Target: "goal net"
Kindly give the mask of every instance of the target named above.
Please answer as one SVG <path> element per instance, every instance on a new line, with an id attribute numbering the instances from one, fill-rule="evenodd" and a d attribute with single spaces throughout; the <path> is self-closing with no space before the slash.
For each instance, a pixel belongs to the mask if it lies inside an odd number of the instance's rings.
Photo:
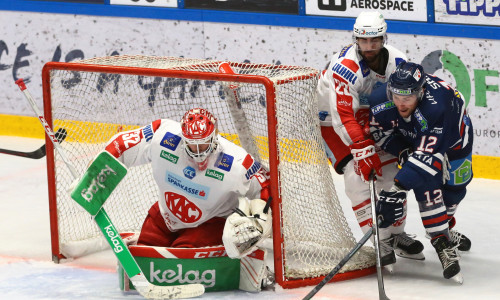
<path id="1" fill-rule="evenodd" d="M 65 128 L 69 134 L 61 146 L 79 173 L 83 174 L 92 159 L 103 149 L 106 142 L 117 132 L 138 128 L 162 117 L 179 121 L 185 112 L 191 108 L 202 107 L 213 113 L 219 121 L 219 130 L 224 137 L 242 146 L 270 170 L 272 189 L 274 270 L 277 282 L 285 288 L 316 284 L 345 256 L 356 243 L 339 203 L 320 135 L 315 92 L 319 71 L 313 68 L 277 65 L 227 62 L 222 69 L 220 61 L 169 57 L 133 56 L 110 56 L 65 63 L 49 62 L 43 69 L 44 104 L 45 116 L 54 129 Z M 69 196 L 68 189 L 73 179 L 58 153 L 54 153 L 51 143 L 47 141 L 47 159 L 49 178 L 49 193 L 53 259 L 58 262 L 60 258 L 76 257 L 106 248 L 106 242 L 87 212 L 78 206 Z M 119 232 L 139 231 L 151 205 L 159 199 L 150 165 L 130 168 L 128 174 L 103 206 Z M 374 256 L 372 248 L 363 247 L 335 278 L 345 279 L 359 276 L 373 272 Z"/>

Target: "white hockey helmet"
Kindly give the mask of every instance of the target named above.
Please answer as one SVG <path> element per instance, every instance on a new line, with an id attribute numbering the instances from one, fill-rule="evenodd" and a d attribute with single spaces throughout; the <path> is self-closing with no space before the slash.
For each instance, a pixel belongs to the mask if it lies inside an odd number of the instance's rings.
<path id="1" fill-rule="evenodd" d="M 385 42 L 386 38 L 387 24 L 383 16 L 380 12 L 376 11 L 363 11 L 357 16 L 353 29 L 353 40 L 356 41 L 356 38 L 366 38 L 383 37 Z"/>

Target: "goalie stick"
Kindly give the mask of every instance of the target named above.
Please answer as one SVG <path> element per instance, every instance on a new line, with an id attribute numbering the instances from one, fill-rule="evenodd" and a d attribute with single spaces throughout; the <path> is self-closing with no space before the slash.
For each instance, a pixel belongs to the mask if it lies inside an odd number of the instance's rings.
<path id="1" fill-rule="evenodd" d="M 139 294 L 148 299 L 165 299 L 188 298 L 200 296 L 204 293 L 204 286 L 201 284 L 192 284 L 172 286 L 158 286 L 150 283 L 143 274 L 137 263 L 119 235 L 103 207 L 101 208 L 94 219 L 105 237 L 112 235 L 115 242 L 117 242 L 121 250 L 113 252 L 132 282 Z M 51 141 L 68 168 L 75 179 L 79 177 L 77 172 L 73 165 L 69 161 L 49 125 L 40 111 L 31 95 L 25 85 L 23 79 L 18 79 L 16 83 L 26 98 L 37 115 Z M 115 250 L 115 246 L 111 240 L 106 238 L 112 249 Z"/>
<path id="2" fill-rule="evenodd" d="M 242 147 L 257 160 L 260 160 L 259 151 L 254 139 L 250 135 L 252 131 L 248 125 L 247 117 L 243 109 L 241 100 L 238 92 L 239 86 L 225 81 L 222 85 L 226 96 L 228 107 L 233 120 L 236 120 L 234 124 Z M 218 67 L 220 73 L 237 75 L 227 62 L 221 62 Z"/>
<path id="3" fill-rule="evenodd" d="M 0 154 L 5 154 L 23 157 L 34 159 L 39 159 L 45 156 L 46 154 L 46 146 L 45 144 L 38 148 L 38 149 L 31 152 L 25 152 L 12 150 L 4 149 L 0 149 Z M 66 138 L 67 134 L 66 130 L 63 128 L 59 128 L 55 134 L 55 136 L 59 142 L 60 143 Z"/>

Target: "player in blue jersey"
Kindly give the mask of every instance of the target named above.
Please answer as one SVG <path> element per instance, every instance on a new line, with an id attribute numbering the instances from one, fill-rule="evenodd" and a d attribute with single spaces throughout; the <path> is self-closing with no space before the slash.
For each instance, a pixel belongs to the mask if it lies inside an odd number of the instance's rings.
<path id="1" fill-rule="evenodd" d="M 443 266 L 443 274 L 446 279 L 452 278 L 461 283 L 463 279 L 460 273 L 458 250 L 467 251 L 472 247 L 470 240 L 454 229 L 455 221 L 454 215 L 458 205 L 465 196 L 467 184 L 472 180 L 471 156 L 473 141 L 473 130 L 463 97 L 459 92 L 441 79 L 430 74 L 425 74 L 422 66 L 411 62 L 402 62 L 391 75 L 388 82 L 373 92 L 369 99 L 371 117 L 370 126 L 372 134 L 377 144 L 384 150 L 400 158 L 401 168 L 394 179 L 394 184 L 390 190 L 380 192 L 376 211 L 384 220 L 381 226 L 387 226 L 402 216 L 403 206 L 407 191 L 413 190 L 418 203 L 422 221 Z"/>

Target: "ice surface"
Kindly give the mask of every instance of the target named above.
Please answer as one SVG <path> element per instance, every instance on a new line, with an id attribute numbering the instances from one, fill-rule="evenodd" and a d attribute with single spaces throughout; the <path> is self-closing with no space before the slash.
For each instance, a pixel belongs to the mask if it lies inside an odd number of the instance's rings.
<path id="1" fill-rule="evenodd" d="M 116 260 L 110 250 L 56 265 L 51 261 L 49 217 L 45 158 L 36 160 L 0 154 L 0 230 L 2 238 L 0 244 L 0 299 L 143 299 L 136 293 L 124 293 L 119 290 L 116 269 Z M 497 221 L 500 214 L 499 191 L 500 181 L 475 178 L 470 185 L 468 194 L 457 211 L 457 229 L 472 239 L 472 250 L 462 254 L 461 265 L 465 283 L 460 286 L 442 277 L 442 270 L 436 254 L 425 234 L 414 198 L 409 198 L 407 232 L 416 234 L 424 244 L 426 261 L 415 261 L 399 258 L 393 274 L 384 273 L 385 290 L 390 299 L 500 299 L 500 292 L 496 285 L 500 280 L 500 235 L 497 230 Z M 376 274 L 359 279 L 327 284 L 313 299 L 378 299 Z M 310 291 L 312 287 L 287 290 L 276 287 L 275 291 L 266 291 L 256 295 L 240 291 L 206 293 L 200 298 L 209 299 L 301 299 Z M 0 148 L 23 151 L 33 151 L 43 144 L 44 140 L 0 136 Z M 362 235 L 354 220 L 350 205 L 343 191 L 343 177 L 334 176 L 338 194 L 355 235 L 359 240 Z"/>

